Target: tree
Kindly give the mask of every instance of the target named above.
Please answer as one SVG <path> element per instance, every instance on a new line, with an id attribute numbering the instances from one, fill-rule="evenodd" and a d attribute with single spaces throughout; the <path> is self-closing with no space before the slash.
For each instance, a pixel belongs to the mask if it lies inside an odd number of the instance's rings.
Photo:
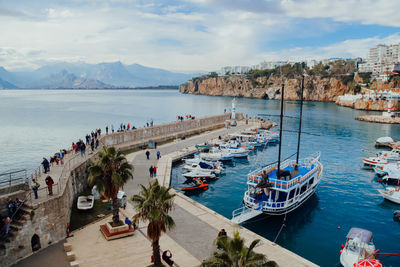
<path id="1" fill-rule="evenodd" d="M 147 236 L 151 239 L 152 243 L 154 263 L 155 266 L 162 266 L 161 262 L 159 240 L 163 231 L 164 232 L 171 229 L 175 226 L 175 223 L 171 216 L 167 214 L 173 207 L 173 199 L 176 195 L 169 192 L 171 187 L 160 186 L 157 179 L 153 182 L 149 182 L 149 187 L 147 188 L 141 184 L 142 191 L 137 195 L 133 195 L 131 199 L 134 203 L 137 213 L 138 218 L 149 222 L 147 229 Z"/>
<path id="2" fill-rule="evenodd" d="M 225 236 L 219 237 L 217 240 L 217 246 L 221 249 L 213 253 L 212 257 L 202 262 L 202 266 L 205 267 L 257 267 L 261 266 L 270 267 L 278 267 L 278 264 L 274 261 L 269 261 L 265 255 L 253 252 L 254 247 L 261 241 L 258 239 L 253 241 L 248 249 L 244 244 L 244 239 L 240 238 L 239 233 L 237 230 L 234 234 L 234 238 L 230 238 Z"/>
<path id="3" fill-rule="evenodd" d="M 88 182 L 91 186 L 95 185 L 98 191 L 104 195 L 107 198 L 112 200 L 113 214 L 113 224 L 118 226 L 119 220 L 119 203 L 117 196 L 120 187 L 122 187 L 129 179 L 133 179 L 132 170 L 133 172 L 133 166 L 128 163 L 121 151 L 117 151 L 114 147 L 108 147 L 110 148 L 103 147 L 103 151 L 99 155 L 99 160 L 93 165 L 89 167 L 89 173 Z"/>

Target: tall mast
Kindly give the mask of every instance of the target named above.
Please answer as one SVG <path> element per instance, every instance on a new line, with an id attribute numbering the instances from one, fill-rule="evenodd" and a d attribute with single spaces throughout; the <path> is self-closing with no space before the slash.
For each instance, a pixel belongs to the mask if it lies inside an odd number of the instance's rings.
<path id="1" fill-rule="evenodd" d="M 284 83 L 282 84 L 281 95 L 281 105 L 280 120 L 280 124 L 279 141 L 278 159 L 278 163 L 277 176 L 278 177 L 280 172 L 281 154 L 282 135 L 283 115 L 284 99 Z"/>
<path id="2" fill-rule="evenodd" d="M 298 164 L 299 160 L 300 143 L 301 137 L 302 118 L 303 103 L 303 99 L 304 83 L 304 73 L 302 76 L 301 92 L 300 107 L 299 130 L 298 131 L 298 140 L 297 149 L 296 164 Z"/>

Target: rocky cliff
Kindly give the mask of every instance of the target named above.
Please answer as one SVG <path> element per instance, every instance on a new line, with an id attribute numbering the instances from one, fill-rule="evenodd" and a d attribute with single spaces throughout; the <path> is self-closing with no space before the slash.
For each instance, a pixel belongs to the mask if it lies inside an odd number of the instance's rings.
<path id="1" fill-rule="evenodd" d="M 256 79 L 252 79 L 244 76 L 225 76 L 227 77 L 204 78 L 195 79 L 179 86 L 179 91 L 183 93 L 208 95 L 217 96 L 230 96 L 269 99 L 280 99 L 280 94 L 282 83 L 285 83 L 285 100 L 298 100 L 301 92 L 301 80 L 297 79 L 287 79 L 275 76 L 265 77 L 260 77 Z M 314 101 L 336 101 L 337 97 L 347 93 L 351 93 L 350 86 L 343 83 L 340 79 L 334 78 L 324 78 L 307 76 L 305 79 L 305 87 L 304 94 L 305 100 Z"/>

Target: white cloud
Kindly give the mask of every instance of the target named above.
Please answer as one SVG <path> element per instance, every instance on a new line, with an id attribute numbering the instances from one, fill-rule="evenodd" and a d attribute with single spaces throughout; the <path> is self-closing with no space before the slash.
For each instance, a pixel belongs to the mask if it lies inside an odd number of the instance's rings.
<path id="1" fill-rule="evenodd" d="M 345 22 L 359 22 L 363 24 L 374 24 L 400 27 L 400 21 L 398 13 L 400 9 L 400 1 L 384 0 L 303 0 L 282 0 L 282 8 L 286 11 L 289 16 L 304 18 L 330 18 L 336 21 Z"/>

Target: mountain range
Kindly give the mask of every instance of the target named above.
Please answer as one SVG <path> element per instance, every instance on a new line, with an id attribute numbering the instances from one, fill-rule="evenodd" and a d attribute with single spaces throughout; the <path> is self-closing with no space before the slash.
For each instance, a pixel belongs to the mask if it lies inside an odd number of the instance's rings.
<path id="1" fill-rule="evenodd" d="M 0 66 L 0 88 L 9 89 L 90 89 L 121 88 L 133 88 L 164 85 L 169 86 L 174 85 L 178 85 L 190 79 L 194 76 L 198 76 L 200 74 L 187 74 L 171 72 L 166 70 L 156 68 L 146 67 L 138 64 L 126 65 L 118 61 L 119 62 L 91 64 L 80 62 L 75 63 L 59 62 L 45 65 L 33 71 L 17 72 L 11 72 Z"/>

